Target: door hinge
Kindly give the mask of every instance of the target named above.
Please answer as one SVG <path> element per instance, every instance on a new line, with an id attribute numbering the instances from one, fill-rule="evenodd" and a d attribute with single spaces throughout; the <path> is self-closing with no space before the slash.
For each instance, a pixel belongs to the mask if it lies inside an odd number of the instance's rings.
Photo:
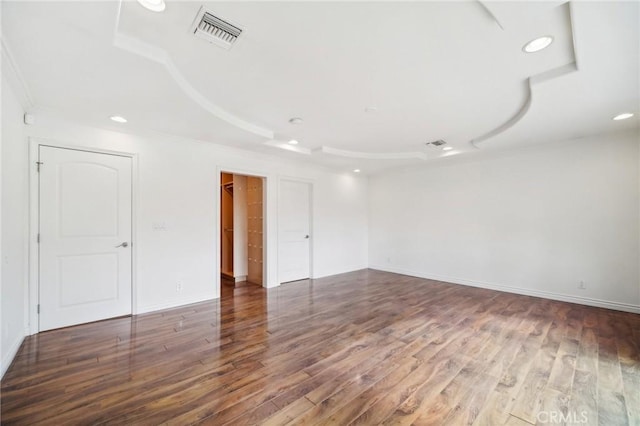
<path id="1" fill-rule="evenodd" d="M 37 237 L 37 242 L 39 245 L 40 241 L 40 235 L 38 232 Z"/>
<path id="2" fill-rule="evenodd" d="M 39 315 L 40 311 L 40 304 L 38 304 L 37 307 L 37 312 Z"/>
<path id="3" fill-rule="evenodd" d="M 45 164 L 44 163 L 39 161 L 36 161 L 37 171 L 38 172 L 40 172 L 40 169 L 41 165 Z"/>

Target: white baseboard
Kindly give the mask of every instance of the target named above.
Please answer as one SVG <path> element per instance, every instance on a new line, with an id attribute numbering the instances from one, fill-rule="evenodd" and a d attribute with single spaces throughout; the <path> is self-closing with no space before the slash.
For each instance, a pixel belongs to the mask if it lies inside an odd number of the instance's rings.
<path id="1" fill-rule="evenodd" d="M 264 284 L 262 285 L 266 288 L 272 288 L 279 287 L 280 285 L 280 283 L 276 282 L 269 282 L 267 279 L 266 284 Z"/>
<path id="2" fill-rule="evenodd" d="M 368 268 L 372 269 L 439 281 L 500 291 L 567 302 L 633 313 L 640 314 L 640 306 L 636 305 L 570 295 L 566 295 L 552 292 L 522 288 L 458 278 L 413 271 L 400 268 L 396 268 L 387 266 L 372 265 Z"/>
<path id="3" fill-rule="evenodd" d="M 218 299 L 219 296 L 215 297 L 212 293 L 203 294 L 175 299 L 161 303 L 154 304 L 150 305 L 139 306 L 137 312 L 138 316 L 140 314 L 178 307 L 185 305 L 202 302 L 210 300 Z"/>
<path id="4" fill-rule="evenodd" d="M 13 342 L 8 351 L 2 359 L 0 367 L 0 378 L 2 378 L 8 369 L 16 355 L 23 341 L 25 336 L 23 336 L 18 338 Z"/>
<path id="5" fill-rule="evenodd" d="M 353 265 L 353 266 L 332 271 L 328 272 L 317 273 L 310 277 L 312 279 L 318 279 L 346 273 L 354 272 L 360 270 L 367 269 L 371 268 L 367 265 Z M 379 268 L 374 268 L 377 269 Z"/>

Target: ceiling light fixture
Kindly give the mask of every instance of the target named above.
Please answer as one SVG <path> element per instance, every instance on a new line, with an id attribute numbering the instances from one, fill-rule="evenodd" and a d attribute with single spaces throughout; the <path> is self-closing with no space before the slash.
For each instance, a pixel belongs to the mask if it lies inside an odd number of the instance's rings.
<path id="1" fill-rule="evenodd" d="M 303 119 L 299 117 L 294 117 L 290 119 L 289 122 L 291 124 L 297 125 L 303 123 Z"/>
<path id="2" fill-rule="evenodd" d="M 164 1 L 165 0 L 137 0 L 139 4 L 146 8 L 147 9 L 156 12 L 161 12 L 165 10 L 166 5 Z"/>
<path id="3" fill-rule="evenodd" d="M 355 173 L 359 173 L 362 171 L 359 169 L 354 169 L 353 172 Z"/>
<path id="4" fill-rule="evenodd" d="M 127 121 L 128 120 L 121 116 L 113 115 L 115 116 L 111 116 L 110 119 L 115 122 L 122 123 L 126 123 Z"/>
<path id="5" fill-rule="evenodd" d="M 293 139 L 287 142 L 291 145 L 297 145 L 299 142 L 296 140 Z"/>
<path id="6" fill-rule="evenodd" d="M 443 151 L 448 151 L 453 149 L 453 147 L 449 147 L 451 146 L 447 147 L 445 147 L 444 146 Z"/>
<path id="7" fill-rule="evenodd" d="M 522 50 L 527 53 L 534 53 L 542 50 L 546 48 L 553 42 L 554 38 L 551 36 L 543 36 L 532 40 L 525 44 Z"/>
<path id="8" fill-rule="evenodd" d="M 627 119 L 632 117 L 635 115 L 632 113 L 622 113 L 618 115 L 614 117 L 613 116 L 613 120 L 618 121 Z"/>

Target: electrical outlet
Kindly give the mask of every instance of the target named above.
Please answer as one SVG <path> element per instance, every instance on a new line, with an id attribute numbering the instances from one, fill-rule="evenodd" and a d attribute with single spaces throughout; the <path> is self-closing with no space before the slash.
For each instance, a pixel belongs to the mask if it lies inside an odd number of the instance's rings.
<path id="1" fill-rule="evenodd" d="M 179 281 L 176 285 L 176 291 L 177 293 L 181 293 L 183 289 L 183 284 L 180 282 Z"/>
<path id="2" fill-rule="evenodd" d="M 392 258 L 391 257 L 387 257 L 387 263 L 392 263 Z"/>
<path id="3" fill-rule="evenodd" d="M 578 288 L 584 290 L 586 289 L 586 285 L 582 279 L 579 283 Z"/>

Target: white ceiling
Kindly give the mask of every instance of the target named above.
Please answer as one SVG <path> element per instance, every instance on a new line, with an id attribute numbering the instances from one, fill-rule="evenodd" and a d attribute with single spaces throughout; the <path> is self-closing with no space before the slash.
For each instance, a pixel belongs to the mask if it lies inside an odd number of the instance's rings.
<path id="1" fill-rule="evenodd" d="M 368 173 L 452 155 L 555 141 L 637 127 L 640 101 L 640 9 L 638 2 L 266 2 L 181 2 L 169 0 L 163 13 L 150 12 L 134 1 L 80 2 L 2 2 L 2 37 L 33 98 L 33 112 L 45 111 L 107 128 L 151 131 L 225 144 L 346 169 L 359 168 Z M 189 31 L 201 5 L 244 30 L 233 49 L 227 51 L 194 36 Z M 552 35 L 556 41 L 543 52 L 524 54 L 521 49 L 527 41 L 542 35 Z M 454 150 L 446 152 L 425 146 L 425 142 L 443 138 Z M 637 113 L 633 119 L 614 123 L 610 118 L 625 110 Z M 127 125 L 114 125 L 107 118 L 115 113 L 129 118 Z M 300 141 L 295 151 L 280 148 L 292 137 Z M 293 126 L 288 119 L 301 116 L 305 123 Z M 377 112 L 364 112 L 369 106 L 377 106 Z"/>

